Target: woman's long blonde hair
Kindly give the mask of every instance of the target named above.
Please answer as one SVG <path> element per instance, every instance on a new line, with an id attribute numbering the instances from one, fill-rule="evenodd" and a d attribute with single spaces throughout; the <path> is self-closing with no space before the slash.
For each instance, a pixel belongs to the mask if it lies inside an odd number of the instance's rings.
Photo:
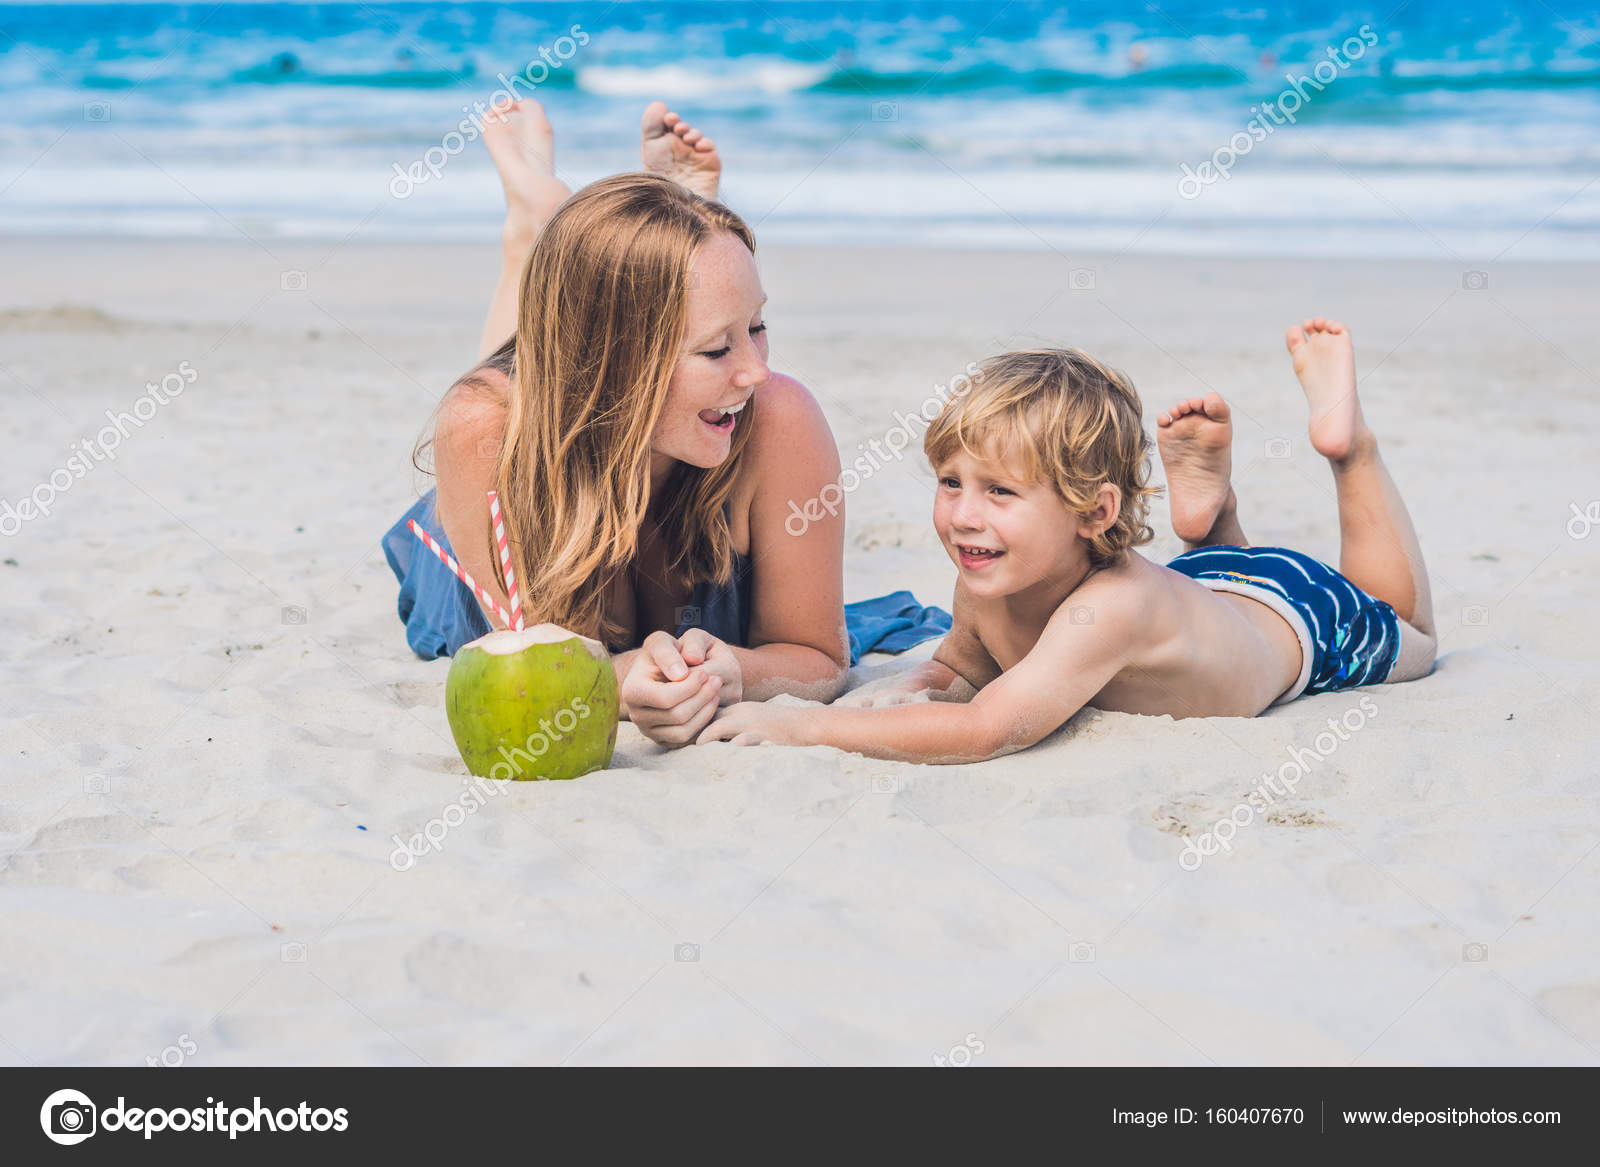
<path id="1" fill-rule="evenodd" d="M 700 247 L 717 232 L 727 231 L 754 251 L 754 234 L 737 214 L 666 179 L 646 174 L 623 174 L 588 185 L 563 204 L 540 233 L 522 275 L 517 335 L 487 362 L 509 373 L 513 387 L 495 476 L 526 622 L 551 622 L 618 646 L 623 628 L 604 613 L 608 591 L 636 557 L 650 497 L 651 442 L 683 344 L 691 261 Z M 712 469 L 675 464 L 656 508 L 668 556 L 666 584 L 684 587 L 703 579 L 725 584 L 732 576 L 733 554 L 726 506 L 754 418 L 747 408 L 735 432 L 729 457 Z M 484 530 L 492 562 L 498 562 L 486 506 Z"/>

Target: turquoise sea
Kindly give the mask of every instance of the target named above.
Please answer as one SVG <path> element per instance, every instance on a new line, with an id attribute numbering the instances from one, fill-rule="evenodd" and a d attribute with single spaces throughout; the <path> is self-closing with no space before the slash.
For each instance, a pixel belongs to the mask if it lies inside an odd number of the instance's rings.
<path id="1" fill-rule="evenodd" d="M 726 198 L 757 224 L 762 240 L 1262 254 L 1600 257 L 1600 24 L 1592 6 L 1431 1 L 1292 9 L 1186 0 L 1138 5 L 942 0 L 932 3 L 658 0 L 654 2 L 495 4 L 0 4 L 0 232 L 220 236 L 495 238 L 500 195 L 480 144 L 466 140 L 474 112 L 511 78 L 545 103 L 556 126 L 562 176 L 579 183 L 634 164 L 639 109 L 659 95 L 714 135 L 727 158 Z"/>

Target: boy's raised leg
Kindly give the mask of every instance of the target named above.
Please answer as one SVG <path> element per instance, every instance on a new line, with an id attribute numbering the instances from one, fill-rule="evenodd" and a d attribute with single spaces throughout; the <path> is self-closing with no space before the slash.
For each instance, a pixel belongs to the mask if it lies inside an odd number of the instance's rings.
<path id="1" fill-rule="evenodd" d="M 1197 547 L 1219 545 L 1248 546 L 1248 542 L 1238 521 L 1236 496 L 1231 486 L 1231 411 L 1220 395 L 1214 393 L 1178 402 L 1158 416 L 1157 442 L 1168 483 L 1170 510 L 1174 531 L 1190 550 Z"/>
<path id="2" fill-rule="evenodd" d="M 1419 543 L 1409 513 L 1379 454 L 1376 438 L 1366 424 L 1357 398 L 1353 345 L 1350 334 L 1343 324 L 1319 316 L 1288 329 L 1285 340 L 1310 408 L 1309 436 L 1314 448 L 1328 460 L 1334 476 L 1339 508 L 1341 539 L 1340 571 L 1356 586 L 1393 607 L 1400 618 L 1429 640 L 1429 663 L 1434 626 L 1429 583 Z"/>

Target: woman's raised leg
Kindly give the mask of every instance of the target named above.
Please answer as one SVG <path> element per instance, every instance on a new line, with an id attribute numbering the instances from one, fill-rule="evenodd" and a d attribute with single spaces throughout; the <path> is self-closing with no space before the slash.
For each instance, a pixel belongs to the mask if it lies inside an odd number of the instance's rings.
<path id="1" fill-rule="evenodd" d="M 482 135 L 504 186 L 507 210 L 502 232 L 502 267 L 479 343 L 480 360 L 498 349 L 516 330 L 518 292 L 522 273 L 534 240 L 546 221 L 572 192 L 555 174 L 553 162 L 553 131 L 541 105 L 532 99 L 522 99 L 485 115 Z"/>

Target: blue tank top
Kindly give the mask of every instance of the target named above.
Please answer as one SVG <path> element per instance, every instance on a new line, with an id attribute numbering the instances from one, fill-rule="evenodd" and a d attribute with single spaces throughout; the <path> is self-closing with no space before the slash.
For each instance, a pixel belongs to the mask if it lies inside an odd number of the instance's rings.
<path id="1" fill-rule="evenodd" d="M 398 611 L 414 654 L 425 660 L 452 656 L 464 645 L 490 632 L 490 625 L 473 593 L 434 555 L 418 541 L 407 525 L 413 519 L 451 554 L 455 554 L 436 514 L 436 492 L 431 490 L 414 504 L 382 538 L 386 559 L 400 584 Z M 743 647 L 749 643 L 752 567 L 749 557 L 735 553 L 732 579 L 724 585 L 705 580 L 695 585 L 686 604 L 679 609 L 675 637 L 694 627 L 702 628 L 726 643 Z"/>

